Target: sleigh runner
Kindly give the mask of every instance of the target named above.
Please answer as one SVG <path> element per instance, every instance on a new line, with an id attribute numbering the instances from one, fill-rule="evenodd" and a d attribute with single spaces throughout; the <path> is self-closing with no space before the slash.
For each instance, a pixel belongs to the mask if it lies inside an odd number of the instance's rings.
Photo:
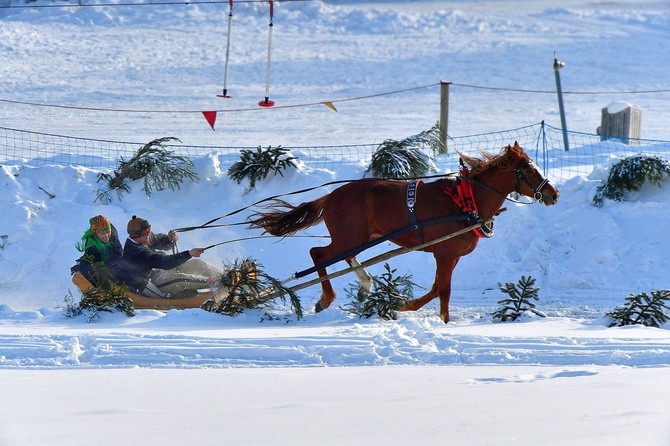
<path id="1" fill-rule="evenodd" d="M 169 298 L 151 297 L 136 293 L 128 289 L 127 294 L 132 302 L 135 309 L 148 309 L 161 310 L 199 308 L 206 302 L 215 298 L 213 292 L 203 292 L 191 297 L 177 298 Z M 72 283 L 83 293 L 95 287 L 83 274 L 77 272 L 72 275 Z"/>

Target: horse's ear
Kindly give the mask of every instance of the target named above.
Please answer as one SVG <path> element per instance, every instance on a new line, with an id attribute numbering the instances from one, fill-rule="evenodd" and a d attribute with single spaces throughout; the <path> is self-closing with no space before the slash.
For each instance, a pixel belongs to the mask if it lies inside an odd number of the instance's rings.
<path id="1" fill-rule="evenodd" d="M 520 147 L 517 141 L 514 142 L 514 147 Z"/>

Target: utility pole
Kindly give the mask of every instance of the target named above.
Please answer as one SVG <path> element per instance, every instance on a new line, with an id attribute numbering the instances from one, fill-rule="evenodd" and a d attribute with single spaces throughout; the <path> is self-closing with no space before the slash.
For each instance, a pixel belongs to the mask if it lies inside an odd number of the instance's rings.
<path id="1" fill-rule="evenodd" d="M 555 74 L 555 78 L 557 91 L 562 130 L 564 146 L 564 151 L 569 151 L 569 144 L 567 132 L 566 120 L 563 101 L 561 84 L 559 70 L 565 66 L 565 63 L 560 61 L 556 58 L 556 54 L 554 52 L 554 62 L 553 66 Z"/>

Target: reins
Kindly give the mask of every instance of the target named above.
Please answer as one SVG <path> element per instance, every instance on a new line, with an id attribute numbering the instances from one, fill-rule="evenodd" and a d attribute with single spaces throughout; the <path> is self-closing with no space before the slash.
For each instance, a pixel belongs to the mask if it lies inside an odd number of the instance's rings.
<path id="1" fill-rule="evenodd" d="M 339 180 L 323 183 L 319 185 L 281 194 L 274 195 L 257 201 L 241 208 L 235 210 L 223 215 L 210 220 L 198 226 L 191 226 L 172 229 L 176 232 L 187 232 L 200 229 L 205 229 L 222 227 L 246 225 L 248 222 L 239 222 L 223 224 L 211 224 L 220 220 L 237 214 L 266 202 L 283 197 L 301 194 L 324 187 L 334 185 L 359 181 L 364 181 L 377 180 L 377 178 L 361 178 L 363 179 L 343 180 Z M 456 172 L 441 174 L 408 178 L 407 180 L 429 179 L 453 176 Z"/>
<path id="2" fill-rule="evenodd" d="M 232 243 L 243 241 L 261 239 L 271 238 L 279 241 L 275 236 L 267 235 L 262 235 L 260 236 L 252 236 L 239 238 L 225 241 L 213 244 L 203 248 L 203 250 L 207 250 L 211 248 L 227 244 Z M 330 236 L 320 235 L 294 235 L 292 236 L 287 236 L 283 238 L 330 238 Z"/>

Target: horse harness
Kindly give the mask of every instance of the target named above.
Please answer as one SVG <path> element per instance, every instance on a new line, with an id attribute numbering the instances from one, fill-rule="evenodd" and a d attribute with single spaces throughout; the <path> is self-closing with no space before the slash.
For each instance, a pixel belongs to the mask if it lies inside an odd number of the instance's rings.
<path id="1" fill-rule="evenodd" d="M 477 181 L 468 178 L 470 173 L 461 158 L 459 175 L 456 179 L 456 184 L 452 187 L 445 187 L 444 191 L 464 213 L 471 213 L 475 219 L 481 220 L 472 188 L 472 184 Z M 527 185 L 533 192 L 533 198 L 541 202 L 542 200 L 542 190 L 549 181 L 545 178 L 535 189 L 530 182 L 517 165 L 514 169 L 516 178 L 514 191 L 520 193 L 521 182 Z M 488 238 L 493 235 L 493 220 L 489 223 L 480 225 L 482 226 L 473 230 L 479 237 Z M 479 184 L 495 193 L 502 194 L 483 183 L 477 182 Z"/>
<path id="2" fill-rule="evenodd" d="M 420 244 L 424 243 L 423 225 L 418 221 L 415 210 L 415 206 L 417 195 L 417 186 L 422 181 L 412 180 L 407 183 L 406 201 L 408 212 L 409 226 L 418 230 L 419 232 Z"/>
<path id="3" fill-rule="evenodd" d="M 411 180 L 407 184 L 406 200 L 409 220 L 409 224 L 392 231 L 384 235 L 364 243 L 339 254 L 333 258 L 307 269 L 295 273 L 293 278 L 298 279 L 342 260 L 348 259 L 372 247 L 401 235 L 410 231 L 418 230 L 421 246 L 425 243 L 424 239 L 423 228 L 429 226 L 459 221 L 463 221 L 469 226 L 480 224 L 480 227 L 472 230 L 474 231 L 478 230 L 483 234 L 479 237 L 489 237 L 493 236 L 492 222 L 486 223 L 481 218 L 475 210 L 458 214 L 447 215 L 424 221 L 419 221 L 416 215 L 415 208 L 417 197 L 418 184 L 422 181 Z M 507 209 L 501 208 L 496 215 Z"/>
<path id="4" fill-rule="evenodd" d="M 461 172 L 461 176 L 458 177 L 454 188 L 444 187 L 445 194 L 451 197 L 463 213 L 459 215 L 455 215 L 447 216 L 423 222 L 418 220 L 416 215 L 415 208 L 417 197 L 417 187 L 420 181 L 412 180 L 407 183 L 406 199 L 409 223 L 408 227 L 418 230 L 421 245 L 425 242 L 424 238 L 423 227 L 429 225 L 450 221 L 463 220 L 469 225 L 478 223 L 482 223 L 481 227 L 473 229 L 474 233 L 481 238 L 490 238 L 493 234 L 493 222 L 484 223 L 479 215 L 472 189 L 471 183 L 467 181 L 461 181 L 463 176 L 467 175 L 467 168 L 462 164 Z"/>
<path id="5" fill-rule="evenodd" d="M 453 201 L 464 213 L 471 214 L 473 219 L 480 221 L 481 219 L 472 188 L 472 184 L 467 178 L 469 170 L 460 159 L 461 166 L 459 175 L 456 179 L 455 187 L 444 187 L 444 193 L 452 199 Z M 487 224 L 485 223 L 478 228 L 472 230 L 479 238 L 488 238 L 492 237 L 494 233 L 493 228 L 493 221 Z"/>

